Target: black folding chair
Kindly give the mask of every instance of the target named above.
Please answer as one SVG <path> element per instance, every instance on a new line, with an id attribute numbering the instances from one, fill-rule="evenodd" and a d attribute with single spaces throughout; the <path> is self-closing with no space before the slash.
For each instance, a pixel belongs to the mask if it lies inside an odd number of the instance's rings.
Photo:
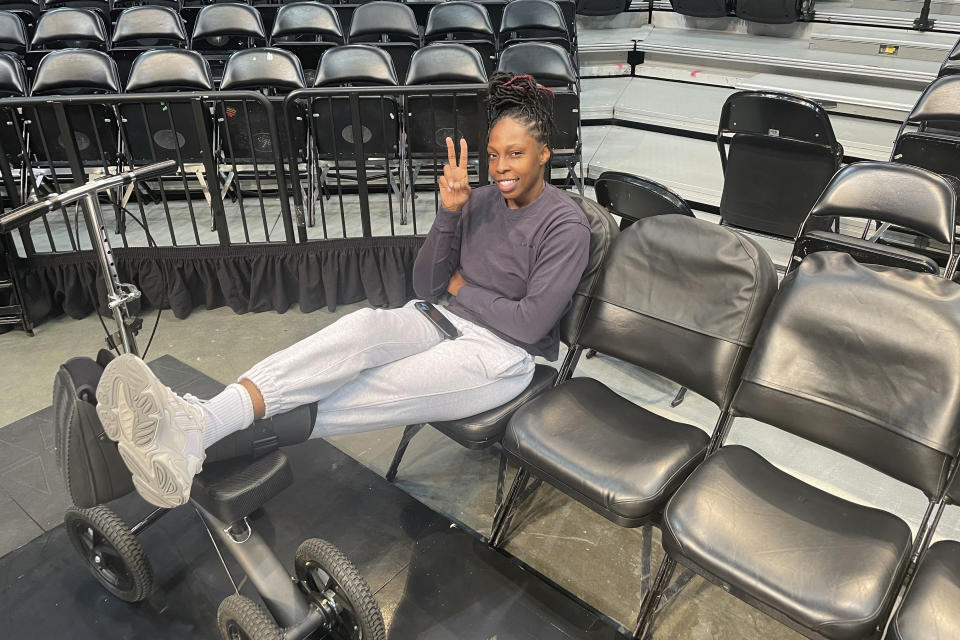
<path id="1" fill-rule="evenodd" d="M 555 131 L 551 137 L 551 166 L 563 167 L 566 171 L 566 180 L 573 183 L 582 195 L 584 186 L 576 167 L 582 161 L 582 139 L 580 123 L 580 97 L 578 73 L 568 53 L 558 45 L 544 42 L 524 42 L 505 48 L 501 54 L 497 70 L 520 74 L 531 74 L 539 83 L 552 90 Z"/>
<path id="2" fill-rule="evenodd" d="M 9 52 L 23 59 L 25 55 L 27 47 L 27 33 L 22 19 L 20 14 L 9 11 L 0 11 L 0 51 Z"/>
<path id="3" fill-rule="evenodd" d="M 502 50 L 511 45 L 522 42 L 549 42 L 560 46 L 574 54 L 573 41 L 567 27 L 566 20 L 560 7 L 552 0 L 510 0 L 504 9 L 499 29 L 499 45 Z"/>
<path id="4" fill-rule="evenodd" d="M 801 19 L 810 19 L 813 15 L 814 0 L 735 0 L 735 16 L 747 21 L 771 24 L 786 24 L 793 23 Z"/>
<path id="5" fill-rule="evenodd" d="M 59 49 L 72 48 L 107 51 L 108 35 L 101 13 L 85 8 L 59 8 L 45 11 L 38 19 L 26 56 L 26 61 L 28 76 L 34 77 L 39 62 L 48 52 Z"/>
<path id="6" fill-rule="evenodd" d="M 191 49 L 199 51 L 209 63 L 214 80 L 218 82 L 222 75 L 227 60 L 235 51 L 266 45 L 266 34 L 260 13 L 251 6 L 234 2 L 207 5 L 200 10 L 193 28 L 191 43 Z"/>
<path id="7" fill-rule="evenodd" d="M 846 166 L 838 172 L 828 185 L 800 229 L 787 269 L 788 274 L 807 256 L 818 251 L 837 251 L 849 254 L 860 263 L 882 265 L 933 274 L 940 274 L 942 270 L 932 256 L 941 257 L 944 277 L 951 278 L 956 269 L 955 234 L 955 203 L 948 200 L 957 196 L 943 177 L 926 170 L 896 163 L 864 162 Z M 817 219 L 831 219 L 839 217 L 872 220 L 883 226 L 870 240 L 818 229 Z M 889 229 L 899 229 L 908 234 L 912 241 L 904 248 L 888 244 L 893 233 Z M 932 243 L 939 243 L 939 251 Z"/>
<path id="8" fill-rule="evenodd" d="M 5 211 L 19 206 L 26 201 L 32 178 L 29 167 L 25 137 L 25 126 L 21 118 L 17 118 L 17 109 L 13 107 L 4 107 L 0 113 L 0 178 L 3 188 L 2 209 Z M 29 85 L 23 65 L 19 58 L 9 53 L 1 53 L 0 58 L 0 97 L 25 97 L 29 91 Z"/>
<path id="9" fill-rule="evenodd" d="M 671 498 L 663 511 L 662 542 L 667 555 L 645 600 L 635 635 L 648 638 L 661 596 L 677 563 L 723 587 L 727 592 L 811 639 L 875 639 L 881 637 L 905 575 L 911 571 L 928 537 L 933 514 L 942 500 L 960 450 L 960 373 L 956 353 L 960 345 L 960 286 L 946 279 L 895 268 L 861 265 L 844 253 L 820 252 L 808 256 L 784 281 L 767 314 L 732 404 L 733 414 L 758 420 L 844 455 L 924 493 L 928 505 L 914 537 L 908 524 L 892 513 L 853 502 L 794 477 L 744 446 L 724 446 L 708 457 Z"/>
<path id="10" fill-rule="evenodd" d="M 742 91 L 732 95 L 725 101 L 720 117 L 717 142 L 724 174 L 720 213 L 723 223 L 789 240 L 795 240 L 800 225 L 842 162 L 843 148 L 836 139 L 826 111 L 816 103 L 798 96 L 764 91 Z M 829 229 L 834 221 L 825 221 Z"/>
<path id="11" fill-rule="evenodd" d="M 587 266 L 575 292 L 570 308 L 559 323 L 561 340 L 570 347 L 559 370 L 547 365 L 537 364 L 532 381 L 524 392 L 510 402 L 486 412 L 458 420 L 430 423 L 434 428 L 464 447 L 474 450 L 487 448 L 500 442 L 512 415 L 528 401 L 570 377 L 582 351 L 575 347 L 582 328 L 589 299 L 618 231 L 615 221 L 605 209 L 593 201 L 574 195 L 570 195 L 585 213 L 591 229 L 590 254 Z M 393 481 L 409 442 L 425 425 L 417 424 L 406 427 L 386 476 L 387 481 Z M 501 452 L 496 498 L 497 507 L 501 506 L 506 468 L 506 457 Z"/>
<path id="12" fill-rule="evenodd" d="M 483 5 L 465 0 L 452 0 L 435 5 L 430 9 L 424 33 L 424 39 L 427 44 L 444 41 L 455 41 L 477 50 L 483 61 L 485 71 L 489 74 L 497 67 L 497 40 L 489 14 Z"/>
<path id="13" fill-rule="evenodd" d="M 617 15 L 626 11 L 630 3 L 630 0 L 577 0 L 576 5 L 576 12 L 578 15 L 593 16 L 608 16 Z"/>
<path id="14" fill-rule="evenodd" d="M 666 187 L 649 179 L 618 171 L 605 171 L 597 178 L 594 184 L 597 201 L 613 213 L 621 218 L 620 229 L 624 230 L 638 220 L 653 216 L 673 213 L 693 217 L 693 213 L 689 206 L 682 198 Z"/>

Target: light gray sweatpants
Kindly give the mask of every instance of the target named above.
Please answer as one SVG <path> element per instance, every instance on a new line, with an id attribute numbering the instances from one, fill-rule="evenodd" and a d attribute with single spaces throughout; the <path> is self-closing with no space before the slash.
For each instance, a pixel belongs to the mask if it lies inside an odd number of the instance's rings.
<path id="1" fill-rule="evenodd" d="M 311 438 L 366 431 L 394 426 L 467 417 L 498 406 L 519 395 L 533 379 L 534 359 L 524 350 L 505 341 L 486 329 L 440 308 L 463 335 L 455 340 L 445 340 L 436 327 L 410 304 L 398 309 L 362 309 L 347 315 L 313 335 L 261 361 L 240 377 L 251 380 L 263 394 L 267 417 L 318 401 L 318 415 Z"/>

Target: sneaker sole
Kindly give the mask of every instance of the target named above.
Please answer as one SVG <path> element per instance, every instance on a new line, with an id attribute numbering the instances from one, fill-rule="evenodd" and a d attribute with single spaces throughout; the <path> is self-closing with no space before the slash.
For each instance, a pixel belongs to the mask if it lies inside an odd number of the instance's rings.
<path id="1" fill-rule="evenodd" d="M 107 436 L 117 442 L 120 455 L 131 472 L 134 485 L 140 495 L 154 506 L 171 508 L 185 504 L 188 500 L 194 474 L 193 466 L 185 456 L 172 454 L 157 444 L 157 436 L 161 428 L 178 429 L 169 418 L 175 411 L 167 399 L 167 392 L 155 379 L 145 363 L 134 357 L 120 357 L 103 374 L 99 386 L 102 395 L 98 403 L 97 411 Z"/>

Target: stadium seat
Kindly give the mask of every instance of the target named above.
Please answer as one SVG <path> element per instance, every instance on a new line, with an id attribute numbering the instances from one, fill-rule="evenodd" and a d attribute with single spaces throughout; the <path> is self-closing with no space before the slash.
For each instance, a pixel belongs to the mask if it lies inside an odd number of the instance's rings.
<path id="1" fill-rule="evenodd" d="M 836 140 L 827 112 L 816 103 L 801 97 L 766 91 L 742 91 L 729 96 L 721 112 L 717 140 L 724 172 L 724 182 L 719 212 L 724 223 L 794 241 L 800 225 L 842 162 L 843 148 Z M 818 221 L 830 227 L 834 221 Z"/>
<path id="2" fill-rule="evenodd" d="M 7 11 L 0 11 L 0 51 L 6 51 L 14 54 L 21 58 L 25 55 L 27 47 L 27 37 L 25 28 L 20 14 Z"/>
<path id="3" fill-rule="evenodd" d="M 57 105 L 43 104 L 25 109 L 24 117 L 31 121 L 27 129 L 30 139 L 30 152 L 36 154 L 42 164 L 51 167 L 70 167 L 72 150 L 67 147 L 68 141 L 73 139 L 80 164 L 103 173 L 117 164 L 117 121 L 112 108 L 101 104 L 65 104 L 66 125 L 71 133 L 65 132 L 56 115 Z M 119 93 L 121 88 L 115 63 L 105 52 L 87 49 L 61 49 L 47 54 L 40 60 L 31 88 L 31 96 L 107 94 Z M 84 11 L 86 10 L 59 9 L 55 11 Z"/>
<path id="4" fill-rule="evenodd" d="M 292 51 L 299 59 L 302 67 L 307 73 L 307 82 L 312 84 L 313 76 L 323 54 L 328 49 L 345 43 L 343 31 L 336 12 L 332 7 L 316 2 L 295 2 L 281 6 L 277 13 L 271 30 L 270 46 Z"/>
<path id="5" fill-rule="evenodd" d="M 681 215 L 694 216 L 688 204 L 668 188 L 649 179 L 617 171 L 605 171 L 595 180 L 594 185 L 597 201 L 611 212 L 621 218 L 620 229 L 623 230 L 638 220 L 653 216 L 673 213 Z"/>
<path id="6" fill-rule="evenodd" d="M 26 156 L 23 120 L 18 109 L 14 107 L 5 107 L 0 112 L 0 151 L 10 175 L 4 177 L 4 195 L 3 206 L 7 207 L 26 200 L 24 192 L 32 177 L 25 174 L 19 176 L 25 184 L 19 184 L 20 195 L 14 199 L 7 191 L 11 188 L 6 179 L 14 180 L 14 172 L 19 173 L 24 164 L 23 160 Z M 20 59 L 10 53 L 0 53 L 0 97 L 22 97 L 29 94 L 29 85 L 23 65 Z M 13 185 L 14 190 L 19 185 Z"/>
<path id="7" fill-rule="evenodd" d="M 226 61 L 234 52 L 266 44 L 266 35 L 260 13 L 249 5 L 231 2 L 208 5 L 202 8 L 197 16 L 192 35 L 191 48 L 200 52 L 209 63 L 215 81 L 220 79 Z"/>
<path id="8" fill-rule="evenodd" d="M 175 10 L 169 7 L 145 5 L 126 9 L 121 12 L 116 22 L 111 40 L 111 55 L 117 62 L 121 82 L 126 82 L 133 60 L 144 51 L 165 48 L 183 48 L 187 46 L 188 38 L 183 20 Z"/>
<path id="9" fill-rule="evenodd" d="M 551 139 L 552 154 L 551 165 L 564 167 L 567 171 L 567 179 L 573 181 L 581 193 L 583 189 L 581 180 L 575 168 L 581 159 L 580 112 L 579 79 L 576 69 L 568 53 L 558 45 L 542 42 L 524 42 L 509 46 L 501 52 L 498 70 L 518 74 L 530 74 L 542 85 L 549 88 L 554 95 L 554 108 L 555 130 Z"/>
<path id="10" fill-rule="evenodd" d="M 523 42 L 547 42 L 559 45 L 568 51 L 572 51 L 572 42 L 563 13 L 557 3 L 552 0 L 513 0 L 505 6 L 499 30 L 499 46 L 503 49 L 513 44 Z"/>
<path id="11" fill-rule="evenodd" d="M 847 253 L 862 264 L 876 264 L 934 274 L 942 272 L 938 265 L 925 250 L 924 243 L 914 241 L 902 248 L 883 242 L 884 231 L 892 225 L 909 233 L 939 243 L 947 248 L 942 258 L 945 278 L 952 276 L 954 248 L 956 192 L 943 177 L 926 170 L 896 163 L 862 162 L 843 167 L 832 179 L 809 214 L 808 222 L 802 225 L 787 270 L 789 274 L 806 256 L 819 251 L 837 251 Z M 822 230 L 806 230 L 810 220 L 840 218 L 872 220 L 885 226 L 870 240 Z"/>
<path id="12" fill-rule="evenodd" d="M 608 16 L 617 15 L 627 10 L 631 0 L 577 0 L 576 7 L 576 12 L 578 15 L 591 16 Z"/>
<path id="13" fill-rule="evenodd" d="M 271 134 L 269 116 L 261 102 L 225 100 L 219 103 L 218 120 L 222 127 L 222 147 L 227 161 L 236 173 L 238 164 L 258 164 L 269 164 L 275 168 L 279 161 L 274 156 L 274 140 L 280 140 L 279 163 L 282 172 L 282 159 L 286 157 L 301 159 L 305 157 L 307 135 L 305 119 L 301 118 L 288 122 L 295 145 L 291 146 L 281 109 L 284 95 L 306 86 L 303 72 L 298 57 L 289 51 L 275 48 L 254 48 L 235 53 L 227 61 L 220 87 L 221 91 L 245 90 L 266 91 L 273 106 L 277 139 Z"/>
<path id="14" fill-rule="evenodd" d="M 85 48 L 101 50 L 107 50 L 107 31 L 101 14 L 90 9 L 80 8 L 59 8 L 43 12 L 37 23 L 30 44 L 30 51 L 43 51 L 62 48 Z"/>
<path id="15" fill-rule="evenodd" d="M 734 413 L 764 423 L 850 458 L 918 491 L 896 504 L 900 514 L 927 510 L 913 534 L 910 526 L 894 513 L 851 501 L 840 495 L 786 473 L 743 445 L 722 446 L 691 474 L 664 507 L 661 543 L 667 556 L 644 603 L 636 637 L 647 637 L 663 592 L 677 563 L 703 576 L 732 595 L 808 637 L 831 639 L 880 638 L 904 580 L 929 533 L 930 519 L 946 489 L 960 445 L 960 395 L 951 391 L 960 388 L 960 285 L 936 276 L 887 267 L 861 265 L 844 253 L 818 252 L 807 257 L 784 281 L 765 318 L 731 406 Z"/>
<path id="16" fill-rule="evenodd" d="M 433 6 L 429 13 L 424 33 L 425 42 L 429 44 L 442 41 L 455 41 L 477 50 L 483 60 L 485 71 L 489 74 L 496 68 L 497 56 L 497 39 L 488 13 L 484 5 L 464 0 L 450 0 Z"/>
<path id="17" fill-rule="evenodd" d="M 386 0 L 375 0 L 358 6 L 351 20 L 348 39 L 351 44 L 360 43 L 368 43 L 388 52 L 399 77 L 405 77 L 410 59 L 414 51 L 421 46 L 421 35 L 413 11 L 403 3 Z"/>

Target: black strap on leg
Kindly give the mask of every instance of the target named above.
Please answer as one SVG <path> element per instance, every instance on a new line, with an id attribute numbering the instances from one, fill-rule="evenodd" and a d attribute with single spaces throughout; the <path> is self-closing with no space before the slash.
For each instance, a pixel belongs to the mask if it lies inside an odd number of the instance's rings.
<path id="1" fill-rule="evenodd" d="M 315 402 L 272 417 L 255 421 L 251 426 L 228 436 L 206 449 L 206 462 L 214 462 L 241 457 L 258 458 L 280 447 L 296 444 L 308 440 L 313 430 L 318 410 Z"/>

